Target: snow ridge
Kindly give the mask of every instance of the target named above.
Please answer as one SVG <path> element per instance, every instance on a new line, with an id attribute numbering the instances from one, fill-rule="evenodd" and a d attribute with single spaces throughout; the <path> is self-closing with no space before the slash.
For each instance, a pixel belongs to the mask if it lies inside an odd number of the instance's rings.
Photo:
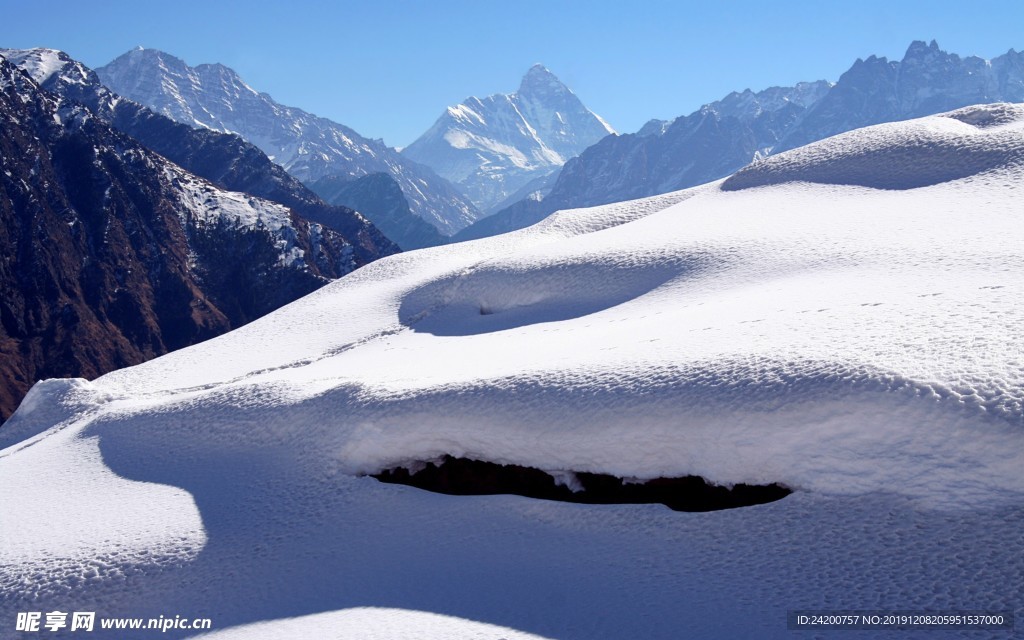
<path id="1" fill-rule="evenodd" d="M 760 160 L 739 171 L 724 182 L 723 189 L 736 189 L 798 181 L 828 184 L 844 184 L 886 189 L 909 189 L 941 183 L 1024 162 L 1024 105 L 997 103 L 968 107 L 934 118 L 902 123 L 881 124 L 831 138 Z"/>

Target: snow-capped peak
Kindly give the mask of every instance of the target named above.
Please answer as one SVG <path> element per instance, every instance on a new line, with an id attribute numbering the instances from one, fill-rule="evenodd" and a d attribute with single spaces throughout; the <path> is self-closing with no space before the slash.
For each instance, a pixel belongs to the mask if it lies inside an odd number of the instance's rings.
<path id="1" fill-rule="evenodd" d="M 523 77 L 517 91 L 510 94 L 495 94 L 484 98 L 470 97 L 458 105 L 448 107 L 432 128 L 402 152 L 407 156 L 432 168 L 444 177 L 458 184 L 480 209 L 491 209 L 531 181 L 551 172 L 601 138 L 614 131 L 605 121 L 584 106 L 577 96 L 546 67 L 539 63 L 533 65 Z"/>
<path id="2" fill-rule="evenodd" d="M 55 74 L 74 62 L 68 55 L 59 50 L 44 48 L 35 48 L 31 49 L 0 49 L 0 55 L 6 58 L 13 64 L 19 67 L 29 74 L 37 84 L 43 84 Z"/>
<path id="3" fill-rule="evenodd" d="M 543 65 L 539 63 L 532 66 L 523 77 L 517 92 L 520 95 L 538 91 L 551 92 L 561 92 L 572 93 L 570 89 L 554 74 Z"/>

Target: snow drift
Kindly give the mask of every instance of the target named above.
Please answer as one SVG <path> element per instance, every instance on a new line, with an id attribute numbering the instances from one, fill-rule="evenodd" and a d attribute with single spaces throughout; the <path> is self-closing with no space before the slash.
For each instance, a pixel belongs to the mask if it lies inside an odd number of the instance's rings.
<path id="1" fill-rule="evenodd" d="M 120 616 L 179 609 L 209 613 L 218 627 L 371 606 L 435 613 L 556 637 L 739 637 L 784 637 L 787 607 L 1022 609 L 1011 583 L 1024 567 L 1020 529 L 1024 521 L 1024 305 L 1024 231 L 1019 208 L 1024 108 L 998 104 L 858 131 L 774 157 L 723 182 L 634 202 L 561 212 L 516 234 L 387 257 L 228 335 L 89 382 L 40 383 L 0 434 L 0 490 L 7 508 L 1 515 L 3 611 L 90 604 Z M 698 475 L 720 484 L 780 482 L 798 491 L 781 502 L 727 512 L 682 515 L 657 506 L 566 505 L 505 496 L 451 498 L 378 483 L 361 475 L 447 455 L 560 472 L 576 470 L 638 479 Z M 334 612 L 330 620 L 365 619 Z"/>
<path id="2" fill-rule="evenodd" d="M 1024 144 L 1019 127 L 1011 126 L 1024 115 L 1024 105 L 996 104 L 983 107 L 969 107 L 931 118 L 879 125 L 836 136 L 789 152 L 757 161 L 724 181 L 723 188 L 729 190 L 798 181 L 828 184 L 859 185 L 882 189 L 908 189 L 933 185 L 1024 162 Z"/>

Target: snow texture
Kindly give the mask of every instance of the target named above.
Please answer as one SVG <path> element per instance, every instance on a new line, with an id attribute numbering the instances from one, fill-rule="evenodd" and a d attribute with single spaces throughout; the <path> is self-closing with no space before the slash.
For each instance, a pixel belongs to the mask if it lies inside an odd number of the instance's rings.
<path id="1" fill-rule="evenodd" d="M 791 152 L 762 159 L 739 171 L 725 182 L 724 188 L 736 189 L 798 181 L 832 184 L 859 185 L 882 189 L 908 189 L 941 183 L 1024 161 L 1024 143 L 1019 122 L 1024 115 L 1024 105 L 996 104 L 983 107 L 968 107 L 934 118 L 927 118 L 909 123 L 889 123 L 866 128 L 807 145 Z"/>
<path id="2" fill-rule="evenodd" d="M 779 156 L 761 187 L 724 191 L 721 182 L 642 200 L 561 212 L 519 233 L 385 257 L 231 334 L 92 381 L 48 381 L 38 384 L 0 435 L 0 540 L 0 620 L 18 611 L 66 607 L 128 617 L 174 613 L 210 617 L 226 637 L 326 637 L 354 637 L 365 625 L 384 637 L 414 626 L 426 637 L 498 637 L 507 632 L 483 624 L 557 638 L 789 638 L 846 636 L 787 631 L 786 609 L 980 609 L 1024 612 L 1019 580 L 1024 571 L 1024 305 L 1024 232 L 1019 203 L 1024 170 L 1016 160 L 1024 129 L 1024 110 L 1002 104 L 859 131 Z M 431 494 L 357 475 L 446 455 L 539 467 L 549 472 L 592 471 L 639 479 L 695 474 L 720 484 L 781 482 L 797 490 L 779 503 L 688 515 L 656 505 L 575 505 L 504 496 L 458 497 Z M 906 182 L 879 189 L 844 182 L 843 172 L 866 153 L 878 178 L 900 171 Z M 936 171 L 935 145 L 962 149 L 955 172 Z M 980 637 L 953 631 L 928 633 L 929 638 Z M 905 638 L 896 630 L 872 637 Z"/>
<path id="3" fill-rule="evenodd" d="M 50 49 L 39 48 L 26 50 L 8 49 L 0 49 L 0 54 L 12 63 L 26 71 L 37 84 L 42 84 L 56 73 L 63 71 L 66 63 L 61 58 L 61 51 Z"/>

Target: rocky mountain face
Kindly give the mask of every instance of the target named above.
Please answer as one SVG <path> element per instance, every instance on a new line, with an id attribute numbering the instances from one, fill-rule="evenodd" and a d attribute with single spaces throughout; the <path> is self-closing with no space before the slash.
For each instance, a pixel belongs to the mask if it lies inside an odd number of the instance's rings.
<path id="1" fill-rule="evenodd" d="M 188 172 L 119 131 L 85 105 L 43 90 L 21 67 L 39 77 L 57 74 L 57 51 L 5 52 L 18 59 L 19 67 L 0 56 L 0 270 L 0 419 L 6 419 L 35 380 L 51 377 L 93 377 L 218 335 L 294 300 L 367 262 L 367 250 L 330 228 L 303 218 L 286 206 L 246 194 L 227 191 Z"/>
<path id="2" fill-rule="evenodd" d="M 975 104 L 1024 101 L 1024 54 L 1013 50 L 989 60 L 974 56 L 962 57 L 942 50 L 934 40 L 927 44 L 922 41 L 913 42 L 900 62 L 872 56 L 864 60 L 858 59 L 829 92 L 811 108 L 801 122 L 778 146 L 776 152 L 793 148 L 843 132 L 869 125 L 920 117 Z"/>
<path id="3" fill-rule="evenodd" d="M 793 87 L 732 94 L 689 115 L 670 121 L 650 121 L 637 134 L 607 137 L 565 164 L 549 194 L 541 200 L 526 199 L 463 231 L 455 238 L 459 240 L 505 232 L 533 224 L 558 209 L 607 203 L 673 191 L 727 176 L 754 160 L 863 126 L 924 116 L 979 103 L 1024 101 L 1024 54 L 1012 50 L 991 60 L 946 53 L 934 42 L 913 42 L 900 62 L 872 56 L 858 61 L 833 84 L 823 82 L 803 83 Z"/>
<path id="4" fill-rule="evenodd" d="M 404 250 L 409 250 L 446 244 L 450 238 L 441 234 L 436 228 L 412 213 L 407 200 L 398 184 L 389 174 L 375 173 L 354 179 L 337 176 L 326 176 L 310 185 L 311 190 L 327 202 L 344 202 L 375 222 L 373 224 Z"/>
<path id="5" fill-rule="evenodd" d="M 490 211 L 528 183 L 549 174 L 591 145 L 614 131 L 598 116 L 585 107 L 576 95 L 553 74 L 541 65 L 535 65 L 525 75 L 517 91 L 511 94 L 498 94 L 483 98 L 469 97 L 462 103 L 447 109 L 427 132 L 402 151 L 404 155 L 430 167 L 455 184 L 483 211 Z"/>
<path id="6" fill-rule="evenodd" d="M 236 135 L 220 133 L 205 129 L 195 129 L 158 114 L 139 104 L 114 93 L 102 85 L 96 73 L 63 52 L 46 49 L 16 50 L 0 49 L 0 54 L 29 74 L 45 90 L 88 107 L 96 116 L 192 173 L 228 190 L 242 192 L 286 205 L 302 217 L 323 224 L 351 240 L 357 261 L 362 264 L 394 252 L 399 249 L 367 220 L 350 208 L 328 205 L 256 147 Z"/>
<path id="7" fill-rule="evenodd" d="M 388 173 L 398 182 L 414 214 L 429 222 L 446 235 L 466 226 L 479 217 L 479 211 L 455 188 L 428 168 L 405 157 L 379 140 L 367 139 L 348 127 L 295 108 L 282 105 L 246 84 L 232 69 L 219 64 L 208 64 L 191 67 L 181 60 L 161 51 L 138 48 L 96 70 L 102 82 L 116 93 L 140 103 L 159 113 L 189 126 L 236 134 L 255 145 L 292 175 L 308 184 L 326 176 L 340 176 L 351 179 L 378 172 Z"/>

